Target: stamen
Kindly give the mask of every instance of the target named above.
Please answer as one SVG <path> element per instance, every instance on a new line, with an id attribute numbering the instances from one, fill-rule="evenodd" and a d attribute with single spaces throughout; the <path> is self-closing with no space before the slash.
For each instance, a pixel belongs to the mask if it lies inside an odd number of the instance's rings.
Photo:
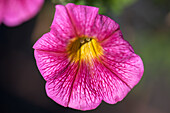
<path id="1" fill-rule="evenodd" d="M 89 42 L 90 40 L 90 38 L 86 38 L 86 41 Z"/>
<path id="2" fill-rule="evenodd" d="M 92 64 L 93 59 L 97 58 L 103 54 L 103 50 L 101 46 L 95 38 L 81 37 L 78 37 L 74 38 L 68 43 L 67 50 L 70 60 L 72 60 L 74 62 L 82 61 L 82 60 L 91 64 Z"/>
<path id="3" fill-rule="evenodd" d="M 85 40 L 84 39 L 80 39 L 80 43 L 83 44 L 85 43 Z"/>

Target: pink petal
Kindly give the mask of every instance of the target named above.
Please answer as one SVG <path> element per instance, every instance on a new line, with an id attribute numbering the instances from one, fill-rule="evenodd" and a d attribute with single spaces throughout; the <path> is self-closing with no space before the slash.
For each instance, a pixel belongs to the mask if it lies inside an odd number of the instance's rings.
<path id="1" fill-rule="evenodd" d="M 92 66 L 93 76 L 95 76 L 99 83 L 100 88 L 99 89 L 102 95 L 104 101 L 110 104 L 114 104 L 123 99 L 131 89 L 129 88 L 127 84 L 123 81 L 111 70 L 102 63 L 102 61 L 98 62 L 100 61 L 96 60 L 93 67 Z M 113 66 L 112 68 L 114 68 Z"/>
<path id="2" fill-rule="evenodd" d="M 89 35 L 92 37 L 93 36 L 97 38 L 99 40 L 97 41 L 101 41 L 105 39 L 106 39 L 112 35 L 118 30 L 119 30 L 119 25 L 113 20 L 106 16 L 102 15 L 97 15 L 97 17 L 96 17 L 92 27 L 91 29 L 91 33 Z"/>
<path id="3" fill-rule="evenodd" d="M 138 83 L 141 78 L 143 74 L 144 69 L 143 67 L 143 63 L 140 57 L 134 53 L 133 49 L 127 41 L 123 40 L 121 31 L 118 31 L 113 34 L 113 35 L 103 42 L 101 44 L 104 50 L 104 54 L 101 58 L 102 62 L 112 71 L 120 78 L 131 88 L 132 88 Z"/>
<path id="4" fill-rule="evenodd" d="M 68 43 L 67 40 L 63 40 L 61 37 L 55 36 L 51 33 L 50 32 L 45 34 L 34 44 L 33 48 L 39 50 L 45 51 L 58 52 L 65 52 L 66 50 L 66 44 Z"/>
<path id="5" fill-rule="evenodd" d="M 91 30 L 92 27 L 96 17 L 98 15 L 98 11 L 99 9 L 95 7 L 87 6 L 79 5 L 75 5 L 71 3 L 67 4 L 66 7 L 67 9 L 73 24 L 76 30 L 78 36 L 86 35 L 90 34 Z"/>
<path id="6" fill-rule="evenodd" d="M 56 5 L 56 10 L 55 14 L 54 19 L 51 26 L 51 32 L 54 36 L 59 37 L 63 40 L 68 40 L 68 39 L 76 37 L 76 32 L 71 20 L 71 19 L 65 6 L 61 5 Z"/>
<path id="7" fill-rule="evenodd" d="M 58 73 L 62 72 L 64 68 L 66 68 L 69 64 L 69 60 L 68 62 L 67 55 L 64 53 L 59 53 L 51 52 L 36 50 L 34 50 L 34 54 L 36 61 L 38 67 L 40 72 L 46 81 L 53 79 L 56 77 L 58 77 Z"/>
<path id="8" fill-rule="evenodd" d="M 113 59 L 109 58 L 106 56 L 103 58 L 101 58 L 106 67 L 116 74 L 119 78 L 123 81 L 131 88 L 133 88 L 140 80 L 143 74 L 144 69 L 143 68 L 143 63 L 141 59 L 138 55 L 133 54 L 133 55 L 128 57 L 125 59 L 119 59 L 118 57 L 119 61 L 111 60 Z"/>
<path id="9" fill-rule="evenodd" d="M 2 23 L 4 14 L 4 8 L 5 4 L 4 0 L 0 0 L 0 25 Z"/>
<path id="10" fill-rule="evenodd" d="M 78 66 L 78 64 L 77 63 L 73 63 L 69 65 L 65 68 L 61 68 L 63 69 L 64 69 L 64 70 L 56 74 L 57 75 L 53 80 L 49 81 L 47 81 L 46 86 L 46 91 L 48 96 L 56 102 L 61 105 L 65 107 L 67 107 L 69 103 L 68 104 L 69 100 L 72 90 L 73 86 L 72 86 L 77 72 Z"/>
<path id="11" fill-rule="evenodd" d="M 95 70 L 91 70 L 90 65 L 82 61 L 80 65 L 79 70 L 76 76 L 73 86 L 72 93 L 70 97 L 70 100 L 68 106 L 69 107 L 76 109 L 83 110 L 90 110 L 94 109 L 101 103 L 102 99 L 102 97 L 99 91 L 98 82 L 94 78 L 91 72 Z"/>
<path id="12" fill-rule="evenodd" d="M 6 0 L 5 2 L 4 13 L 3 21 L 6 25 L 11 26 L 15 26 L 20 24 L 28 20 L 36 15 L 42 6 L 42 5 L 44 1 L 45 0 Z"/>
<path id="13" fill-rule="evenodd" d="M 120 30 L 117 31 L 111 36 L 107 38 L 101 42 L 101 45 L 104 50 L 105 55 L 109 57 L 110 56 L 116 60 L 118 60 L 117 56 L 119 56 L 119 59 L 128 58 L 126 57 L 131 56 L 132 53 L 134 53 L 133 49 L 129 43 L 127 41 L 123 39 L 123 36 Z"/>
<path id="14" fill-rule="evenodd" d="M 46 87 L 46 89 L 48 96 L 58 103 L 66 107 L 70 107 L 75 109 L 84 110 L 88 110 L 95 109 L 101 102 L 102 98 L 100 94 L 100 92 L 98 92 L 98 87 L 97 83 L 99 83 L 95 81 L 91 75 L 90 70 L 90 66 L 89 66 L 83 62 L 82 62 L 79 68 L 78 63 L 71 64 L 63 73 L 62 73 L 51 82 L 47 82 Z"/>

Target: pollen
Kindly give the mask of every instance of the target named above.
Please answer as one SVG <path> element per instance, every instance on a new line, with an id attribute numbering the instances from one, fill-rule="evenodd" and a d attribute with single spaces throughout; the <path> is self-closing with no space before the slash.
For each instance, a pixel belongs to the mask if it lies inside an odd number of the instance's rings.
<path id="1" fill-rule="evenodd" d="M 84 61 L 88 63 L 92 64 L 92 61 L 97 58 L 97 59 L 103 54 L 103 50 L 100 44 L 97 40 L 96 38 L 83 37 L 79 38 L 81 37 L 76 38 L 78 37 L 71 39 L 68 44 L 67 49 L 68 56 L 71 61 L 74 62 L 79 62 Z"/>

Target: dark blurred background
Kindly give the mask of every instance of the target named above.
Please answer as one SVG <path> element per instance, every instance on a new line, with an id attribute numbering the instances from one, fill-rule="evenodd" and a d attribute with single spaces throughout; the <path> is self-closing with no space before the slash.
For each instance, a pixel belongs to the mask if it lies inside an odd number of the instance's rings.
<path id="1" fill-rule="evenodd" d="M 100 7 L 100 13 L 107 15 L 116 21 L 120 26 L 125 39 L 128 40 L 133 47 L 136 53 L 143 59 L 145 70 L 143 77 L 139 83 L 127 96 L 124 100 L 114 105 L 110 105 L 104 102 L 96 109 L 91 111 L 85 111 L 88 113 L 159 113 L 170 113 L 170 39 L 170 0 L 98 0 L 98 3 L 94 0 L 86 0 L 86 2 L 79 0 L 74 0 L 73 3 L 91 5 Z M 1 105 L 0 113 L 82 113 L 82 111 L 74 110 L 69 108 L 65 108 L 59 105 L 47 97 L 45 90 L 45 82 L 38 70 L 34 59 L 32 46 L 44 33 L 49 32 L 55 10 L 55 5 L 53 5 L 58 3 L 58 0 L 46 1 L 40 13 L 37 16 L 21 25 L 16 27 L 8 27 L 3 24 L 0 25 L 0 75 L 0 107 Z"/>

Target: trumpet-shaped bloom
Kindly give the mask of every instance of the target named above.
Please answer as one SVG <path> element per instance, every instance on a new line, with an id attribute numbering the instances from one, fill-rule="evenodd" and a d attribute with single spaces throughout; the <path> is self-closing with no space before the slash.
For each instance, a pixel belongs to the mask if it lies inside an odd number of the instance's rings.
<path id="1" fill-rule="evenodd" d="M 36 15 L 42 6 L 42 5 L 44 1 L 45 0 L 0 0 L 0 24 L 3 23 L 8 26 L 16 26 L 23 23 L 24 22 L 30 19 Z"/>
<path id="2" fill-rule="evenodd" d="M 61 105 L 65 107 L 70 107 L 75 109 L 84 110 L 89 110 L 94 109 L 100 104 L 102 100 L 110 104 L 114 104 L 123 99 L 127 94 L 140 80 L 143 74 L 144 69 L 142 60 L 139 56 L 135 54 L 131 46 L 128 42 L 124 40 L 118 24 L 114 21 L 107 17 L 103 15 L 98 15 L 98 8 L 89 6 L 77 5 L 70 3 L 65 6 L 61 5 L 57 5 L 55 14 L 54 19 L 52 23 L 50 32 L 45 34 L 34 44 L 33 48 L 35 49 L 34 53 L 37 65 L 44 79 L 47 81 L 46 86 L 46 91 L 48 96 L 56 102 Z"/>

